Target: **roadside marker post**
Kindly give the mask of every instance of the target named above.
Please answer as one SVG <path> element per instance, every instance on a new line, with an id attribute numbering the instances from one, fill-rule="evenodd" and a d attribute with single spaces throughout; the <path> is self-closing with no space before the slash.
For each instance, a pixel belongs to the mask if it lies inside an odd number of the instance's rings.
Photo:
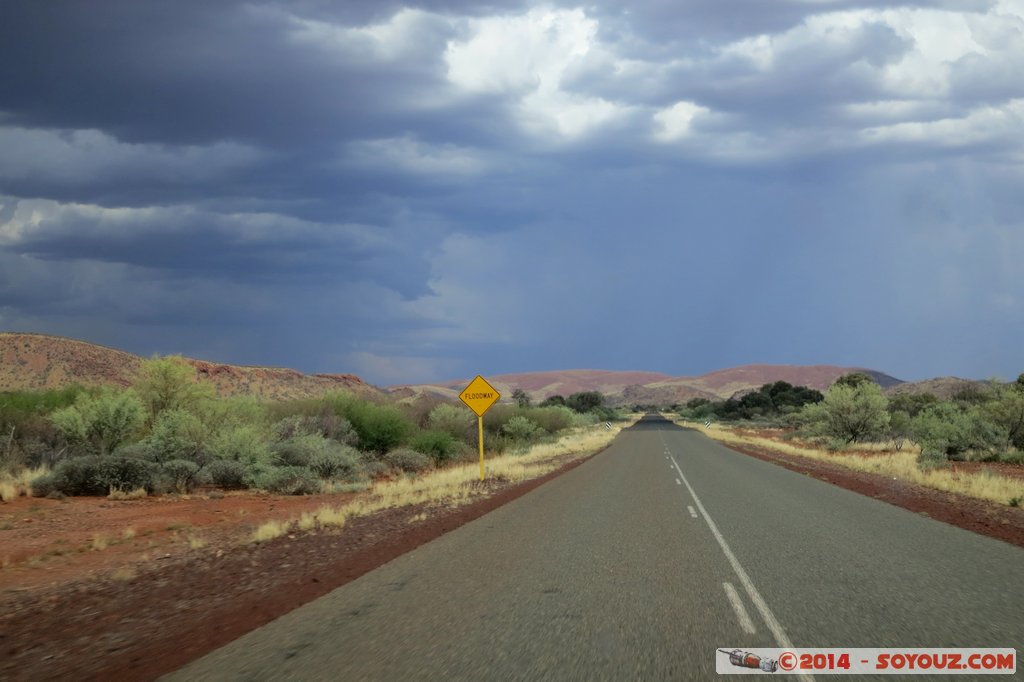
<path id="1" fill-rule="evenodd" d="M 481 376 L 477 375 L 462 392 L 459 397 L 478 417 L 479 452 L 480 456 L 480 480 L 484 481 L 485 476 L 483 429 L 483 416 L 487 411 L 500 397 L 500 393 L 495 389 Z"/>

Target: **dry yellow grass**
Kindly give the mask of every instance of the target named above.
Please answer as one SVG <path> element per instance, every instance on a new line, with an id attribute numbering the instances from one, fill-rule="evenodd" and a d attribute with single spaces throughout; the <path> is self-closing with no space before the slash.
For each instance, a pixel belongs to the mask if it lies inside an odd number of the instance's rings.
<path id="1" fill-rule="evenodd" d="M 253 533 L 251 537 L 251 541 L 256 543 L 267 542 L 283 535 L 287 532 L 289 523 L 281 521 L 270 521 L 259 526 Z"/>
<path id="2" fill-rule="evenodd" d="M 146 498 L 148 494 L 145 488 L 139 488 L 129 491 L 122 491 L 118 489 L 111 488 L 107 497 L 108 500 L 121 501 L 136 500 Z"/>
<path id="3" fill-rule="evenodd" d="M 90 546 L 92 550 L 99 551 L 106 549 L 110 543 L 110 539 L 106 535 L 98 534 L 92 538 Z"/>
<path id="4" fill-rule="evenodd" d="M 317 527 L 343 527 L 348 519 L 366 515 L 382 510 L 419 504 L 447 504 L 453 506 L 461 506 L 486 493 L 486 489 L 479 484 L 479 463 L 466 463 L 428 472 L 416 477 L 404 477 L 398 480 L 379 482 L 363 495 L 341 507 L 323 506 L 315 513 L 305 513 L 293 523 L 300 530 L 311 530 Z M 630 421 L 612 424 L 611 430 L 599 425 L 575 429 L 551 443 L 535 445 L 521 454 L 507 454 L 489 457 L 486 462 L 487 477 L 514 483 L 543 476 L 559 467 L 563 457 L 582 457 L 598 450 L 610 443 L 621 430 L 635 422 L 638 416 L 633 416 Z M 255 542 L 267 541 L 284 534 L 291 524 L 279 521 L 270 521 L 257 528 L 251 539 Z"/>
<path id="5" fill-rule="evenodd" d="M 885 444 L 873 444 L 872 448 L 857 444 L 857 450 L 880 453 L 869 457 L 843 452 L 831 452 L 800 441 L 784 441 L 746 433 L 741 430 L 714 424 L 709 429 L 700 424 L 676 420 L 679 424 L 696 429 L 721 442 L 752 446 L 768 450 L 836 464 L 852 470 L 884 475 L 939 490 L 956 493 L 1001 504 L 1009 504 L 1011 499 L 1024 499 L 1024 479 L 1001 476 L 988 471 L 971 473 L 940 469 L 922 470 L 915 461 L 919 448 L 907 446 L 898 452 Z"/>
<path id="6" fill-rule="evenodd" d="M 200 549 L 206 546 L 207 544 L 206 540 L 198 536 L 190 536 L 188 539 L 189 547 L 194 550 Z"/>
<path id="7" fill-rule="evenodd" d="M 22 469 L 16 473 L 6 472 L 0 476 L 0 501 L 7 502 L 22 496 L 32 496 L 31 481 L 40 476 L 49 473 L 49 467 L 38 467 L 40 468 Z"/>

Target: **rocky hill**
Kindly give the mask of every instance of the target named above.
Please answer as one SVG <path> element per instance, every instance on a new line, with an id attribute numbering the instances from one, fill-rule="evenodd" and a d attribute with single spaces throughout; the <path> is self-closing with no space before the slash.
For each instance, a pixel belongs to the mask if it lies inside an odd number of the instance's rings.
<path id="1" fill-rule="evenodd" d="M 0 391 L 57 388 L 73 384 L 126 386 L 131 383 L 144 358 L 130 353 L 73 339 L 39 334 L 2 332 L 0 336 Z M 291 369 L 279 368 L 238 366 L 184 358 L 196 368 L 197 377 L 209 379 L 221 395 L 247 395 L 270 400 L 311 397 L 335 390 L 345 390 L 367 397 L 384 395 L 378 389 L 349 374 L 319 374 L 307 375 Z"/>
<path id="2" fill-rule="evenodd" d="M 900 385 L 902 381 L 881 372 L 862 368 L 825 365 L 802 366 L 796 365 L 763 365 L 742 366 L 715 371 L 700 376 L 678 377 L 652 372 L 592 370 L 570 370 L 496 375 L 484 377 L 506 397 L 515 389 L 525 390 L 536 402 L 555 394 L 565 396 L 582 391 L 597 391 L 603 393 L 611 405 L 683 403 L 694 398 L 721 400 L 756 389 L 765 384 L 780 381 L 824 390 L 841 375 L 855 371 L 865 372 L 885 388 Z M 405 399 L 421 394 L 454 400 L 467 383 L 468 378 L 444 383 L 397 386 L 389 387 L 389 391 Z"/>

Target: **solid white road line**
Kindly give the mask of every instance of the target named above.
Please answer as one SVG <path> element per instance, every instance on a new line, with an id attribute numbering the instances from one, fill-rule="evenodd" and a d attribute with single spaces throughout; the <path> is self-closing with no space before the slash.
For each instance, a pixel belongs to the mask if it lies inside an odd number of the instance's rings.
<path id="1" fill-rule="evenodd" d="M 671 460 L 692 497 L 697 508 L 705 520 L 718 543 L 737 576 L 748 597 L 755 606 L 780 648 L 793 650 L 794 646 L 762 596 L 757 590 L 722 535 L 717 526 L 706 510 L 692 487 L 672 456 Z M 799 678 L 806 681 L 813 681 L 813 676 L 806 674 L 800 674 Z"/>
<path id="2" fill-rule="evenodd" d="M 732 584 L 728 582 L 723 582 L 722 584 L 730 603 L 735 611 L 741 627 L 747 634 L 755 634 L 756 630 L 754 625 L 743 604 L 736 590 Z"/>

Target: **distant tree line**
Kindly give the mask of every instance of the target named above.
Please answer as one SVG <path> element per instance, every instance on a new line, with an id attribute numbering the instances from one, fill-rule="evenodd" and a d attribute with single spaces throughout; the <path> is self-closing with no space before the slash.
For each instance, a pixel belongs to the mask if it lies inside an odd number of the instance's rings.
<path id="1" fill-rule="evenodd" d="M 603 421 L 614 419 L 618 416 L 615 410 L 605 405 L 605 396 L 598 391 L 574 392 L 567 398 L 560 395 L 553 395 L 547 398 L 541 403 L 541 407 L 562 406 L 567 407 L 577 413 L 594 416 Z"/>
<path id="2" fill-rule="evenodd" d="M 806 405 L 820 402 L 824 399 L 822 393 L 814 389 L 803 386 L 794 386 L 782 380 L 772 383 L 763 385 L 757 390 L 736 398 L 719 401 L 697 398 L 690 400 L 680 412 L 682 416 L 693 419 L 705 419 L 710 418 L 729 421 L 743 419 L 775 420 L 794 413 Z"/>
<path id="3" fill-rule="evenodd" d="M 726 401 L 691 400 L 678 412 L 687 419 L 755 420 L 763 424 L 794 428 L 797 434 L 823 441 L 830 449 L 837 450 L 857 443 L 889 441 L 898 452 L 909 441 L 921 449 L 916 461 L 923 468 L 940 466 L 952 460 L 996 461 L 1024 464 L 1024 373 L 1010 384 L 993 381 L 986 385 L 965 387 L 945 401 L 931 394 L 902 394 L 888 398 L 877 383 L 865 373 L 851 373 L 838 378 L 824 394 L 805 387 L 794 387 L 784 382 L 764 385 L 757 391 Z"/>

